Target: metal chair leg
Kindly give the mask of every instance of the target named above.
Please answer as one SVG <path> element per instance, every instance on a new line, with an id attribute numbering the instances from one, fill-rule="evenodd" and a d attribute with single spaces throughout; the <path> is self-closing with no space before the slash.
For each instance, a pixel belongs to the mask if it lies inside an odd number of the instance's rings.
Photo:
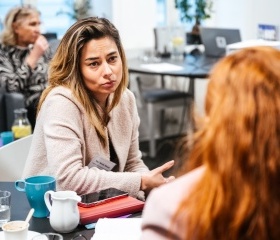
<path id="1" fill-rule="evenodd" d="M 155 132 L 155 128 L 154 123 L 155 121 L 154 116 L 155 112 L 153 108 L 153 104 L 152 103 L 148 103 L 147 105 L 148 111 L 148 119 L 149 143 L 149 156 L 153 158 L 156 156 L 156 145 Z"/>

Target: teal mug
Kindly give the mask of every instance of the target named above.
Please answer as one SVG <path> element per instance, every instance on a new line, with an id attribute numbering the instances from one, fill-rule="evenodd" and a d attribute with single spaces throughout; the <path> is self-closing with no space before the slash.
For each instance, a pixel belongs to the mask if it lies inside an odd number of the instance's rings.
<path id="1" fill-rule="evenodd" d="M 34 212 L 33 216 L 39 218 L 47 217 L 49 215 L 49 211 L 45 203 L 44 196 L 45 193 L 50 190 L 55 191 L 56 189 L 56 181 L 54 177 L 50 176 L 33 176 L 27 178 L 23 180 L 19 180 L 15 181 L 15 188 L 19 191 L 25 192 L 30 206 L 32 208 L 34 208 Z"/>

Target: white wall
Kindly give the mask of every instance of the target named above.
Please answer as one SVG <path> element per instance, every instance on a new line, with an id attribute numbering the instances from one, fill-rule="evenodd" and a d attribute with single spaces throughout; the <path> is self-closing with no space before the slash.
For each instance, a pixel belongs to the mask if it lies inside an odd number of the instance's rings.
<path id="1" fill-rule="evenodd" d="M 213 18 L 204 25 L 221 27 L 238 28 L 241 30 L 241 35 L 243 40 L 253 39 L 257 38 L 257 27 L 259 23 L 268 24 L 279 26 L 280 24 L 280 16 L 279 12 L 280 6 L 280 0 L 214 0 L 214 11 Z"/>
<path id="2" fill-rule="evenodd" d="M 204 25 L 220 27 L 231 28 L 239 28 L 241 32 L 242 39 L 252 38 L 254 35 L 252 26 L 254 25 L 252 21 L 253 19 L 253 12 L 251 8 L 253 5 L 253 0 L 214 0 L 213 18 Z"/>
<path id="3" fill-rule="evenodd" d="M 113 9 L 113 13 L 112 20 L 118 29 L 122 38 L 123 46 L 124 44 L 125 49 L 142 48 L 154 48 L 154 38 L 153 29 L 156 25 L 156 0 L 112 0 Z"/>
<path id="4" fill-rule="evenodd" d="M 214 0 L 214 12 L 211 20 L 207 20 L 204 24 L 210 26 L 234 28 L 239 28 L 241 31 L 242 40 L 252 39 L 257 37 L 257 27 L 258 23 L 263 23 L 267 24 L 280 25 L 280 15 L 279 11 L 280 7 L 280 0 Z M 154 47 L 154 42 L 153 29 L 156 25 L 156 0 L 111 0 L 113 7 L 113 21 L 119 29 L 125 48 L 130 50 L 137 48 L 150 48 Z M 174 0 L 167 0 L 168 12 L 167 16 L 169 25 L 173 25 L 177 22 L 178 16 L 177 11 L 174 6 Z"/>
<path id="5" fill-rule="evenodd" d="M 92 0 L 93 12 L 93 13 L 95 16 L 108 18 L 110 21 L 112 18 L 112 0 Z"/>

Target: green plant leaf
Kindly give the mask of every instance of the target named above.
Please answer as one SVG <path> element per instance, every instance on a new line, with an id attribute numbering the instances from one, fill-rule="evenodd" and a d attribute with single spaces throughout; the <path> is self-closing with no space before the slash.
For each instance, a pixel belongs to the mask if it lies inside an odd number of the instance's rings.
<path id="1" fill-rule="evenodd" d="M 182 21 L 191 22 L 195 21 L 195 22 L 200 24 L 201 21 L 210 18 L 211 16 L 213 4 L 213 0 L 195 0 L 194 4 L 190 3 L 194 1 L 188 0 L 175 0 L 175 8 L 179 9 L 180 11 L 180 16 Z"/>

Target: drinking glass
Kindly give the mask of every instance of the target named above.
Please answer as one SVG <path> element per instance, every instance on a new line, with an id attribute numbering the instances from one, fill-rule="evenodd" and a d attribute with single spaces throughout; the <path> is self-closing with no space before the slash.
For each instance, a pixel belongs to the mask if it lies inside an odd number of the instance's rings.
<path id="1" fill-rule="evenodd" d="M 11 193 L 8 191 L 0 191 L 0 227 L 3 227 L 1 226 L 9 221 L 10 221 L 11 213 Z"/>

